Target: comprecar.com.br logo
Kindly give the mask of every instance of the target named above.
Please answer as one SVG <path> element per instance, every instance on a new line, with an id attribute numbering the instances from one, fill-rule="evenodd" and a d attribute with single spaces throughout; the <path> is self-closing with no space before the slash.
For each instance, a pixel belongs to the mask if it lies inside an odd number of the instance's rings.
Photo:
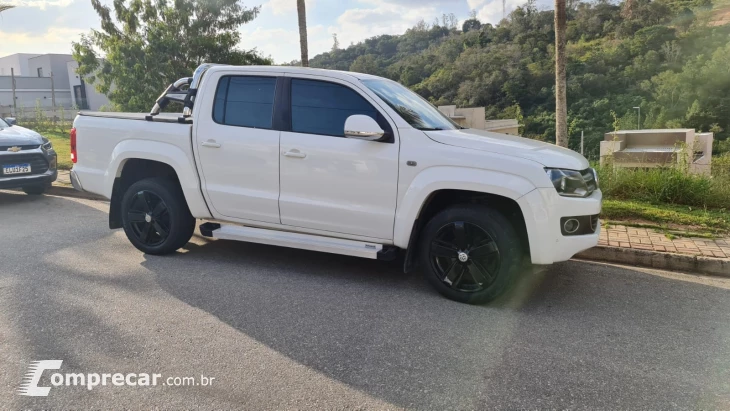
<path id="1" fill-rule="evenodd" d="M 48 396 L 52 388 L 57 387 L 80 386 L 84 387 L 88 390 L 92 390 L 100 386 L 128 387 L 183 386 L 211 386 L 215 377 L 207 377 L 202 375 L 198 378 L 194 377 L 176 377 L 172 376 L 166 377 L 159 373 L 63 373 L 57 372 L 50 375 L 50 386 L 39 386 L 44 370 L 60 370 L 63 360 L 32 361 L 20 386 L 17 390 L 18 394 L 25 396 L 42 397 Z"/>

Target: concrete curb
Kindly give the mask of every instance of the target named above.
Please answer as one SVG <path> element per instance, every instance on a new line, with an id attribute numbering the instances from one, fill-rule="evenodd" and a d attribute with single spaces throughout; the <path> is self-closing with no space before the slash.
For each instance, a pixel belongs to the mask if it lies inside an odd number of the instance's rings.
<path id="1" fill-rule="evenodd" d="M 666 270 L 678 271 L 730 278 L 730 260 L 717 258 L 651 251 L 617 247 L 598 246 L 577 254 L 574 258 L 589 260 L 608 262 Z"/>
<path id="2" fill-rule="evenodd" d="M 105 198 L 94 194 L 83 192 L 78 191 L 71 187 L 54 184 L 46 191 L 46 194 L 51 195 L 77 198 L 93 200 L 102 201 L 109 201 Z"/>

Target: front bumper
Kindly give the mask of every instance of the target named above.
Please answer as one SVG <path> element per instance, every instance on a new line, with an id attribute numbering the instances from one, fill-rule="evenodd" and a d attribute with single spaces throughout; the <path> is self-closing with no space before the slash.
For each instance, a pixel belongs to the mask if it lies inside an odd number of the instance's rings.
<path id="1" fill-rule="evenodd" d="M 561 230 L 560 219 L 566 217 L 596 215 L 600 213 L 602 204 L 602 194 L 600 190 L 596 190 L 592 195 L 586 198 L 573 198 L 560 196 L 554 188 L 543 188 L 534 190 L 517 200 L 522 209 L 528 234 L 532 264 L 549 264 L 568 260 L 578 253 L 597 245 L 601 229 L 599 221 L 595 232 L 591 234 L 568 236 L 563 235 Z"/>
<path id="2" fill-rule="evenodd" d="M 46 160 L 49 167 L 43 174 L 17 175 L 4 176 L 0 169 L 0 189 L 6 189 L 19 188 L 29 186 L 50 185 L 58 178 L 57 165 L 57 156 L 54 150 L 46 151 L 39 149 L 33 150 L 25 150 L 18 153 L 4 153 L 0 154 L 0 164 L 5 163 L 12 162 L 14 156 L 21 155 L 40 155 Z"/>
<path id="3" fill-rule="evenodd" d="M 50 185 L 56 180 L 58 175 L 57 170 L 50 170 L 43 174 L 27 176 L 10 177 L 4 178 L 0 176 L 0 189 L 4 189 L 19 188 L 28 186 L 45 185 Z"/>

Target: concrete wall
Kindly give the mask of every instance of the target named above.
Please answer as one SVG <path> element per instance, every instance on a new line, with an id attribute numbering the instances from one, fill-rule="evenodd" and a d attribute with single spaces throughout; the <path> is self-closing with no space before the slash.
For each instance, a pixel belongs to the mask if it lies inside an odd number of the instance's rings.
<path id="1" fill-rule="evenodd" d="M 486 120 L 485 130 L 492 131 L 499 133 L 511 135 L 519 136 L 519 122 L 515 119 L 506 119 L 502 120 Z"/>
<path id="2" fill-rule="evenodd" d="M 710 174 L 711 168 L 713 133 L 697 133 L 692 129 L 648 129 L 644 130 L 624 130 L 605 134 L 604 141 L 600 142 L 601 165 L 611 164 L 615 167 L 638 168 L 667 167 L 677 165 L 682 166 L 686 163 L 689 172 L 699 174 Z"/>
<path id="3" fill-rule="evenodd" d="M 95 85 L 84 82 L 76 72 L 79 64 L 75 61 L 70 61 L 66 63 L 67 67 L 68 79 L 70 86 L 74 106 L 81 108 L 82 106 L 81 102 L 76 100 L 76 97 L 74 93 L 74 86 L 79 86 L 83 84 L 86 95 L 88 109 L 94 111 L 98 111 L 101 107 L 110 105 L 110 102 L 106 95 L 98 92 Z"/>
<path id="4" fill-rule="evenodd" d="M 0 76 L 11 76 L 11 69 L 13 69 L 16 76 L 31 76 L 28 63 L 29 59 L 38 56 L 38 54 L 19 53 L 0 58 Z"/>
<path id="5" fill-rule="evenodd" d="M 12 78 L 9 76 L 0 76 L 0 116 L 5 117 L 13 115 L 19 116 L 33 116 L 37 102 L 43 110 L 52 110 L 54 93 L 51 88 L 51 78 L 24 77 L 16 77 L 16 93 L 15 91 L 17 112 L 13 112 Z M 55 100 L 57 108 L 63 107 L 66 110 L 70 110 L 72 106 L 71 90 L 55 88 Z"/>

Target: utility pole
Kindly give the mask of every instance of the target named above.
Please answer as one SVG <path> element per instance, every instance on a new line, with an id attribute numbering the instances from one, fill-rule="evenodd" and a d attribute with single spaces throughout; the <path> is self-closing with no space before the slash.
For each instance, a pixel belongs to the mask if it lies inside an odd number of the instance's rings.
<path id="1" fill-rule="evenodd" d="M 640 123 L 641 107 L 639 106 L 637 107 L 633 107 L 633 108 L 638 110 L 637 125 L 637 130 L 640 130 Z"/>
<path id="2" fill-rule="evenodd" d="M 565 0 L 555 0 L 555 10 L 554 14 L 555 22 L 555 59 L 556 69 L 555 73 L 556 79 L 555 91 L 556 99 L 556 145 L 563 147 L 568 147 L 569 135 L 568 137 L 567 115 L 566 52 L 566 25 L 567 17 Z"/>
<path id="3" fill-rule="evenodd" d="M 16 83 L 14 73 L 14 68 L 11 67 L 11 86 L 12 90 L 13 106 L 13 116 L 17 118 L 17 113 L 16 92 Z"/>
<path id="4" fill-rule="evenodd" d="M 584 155 L 584 132 L 582 129 L 581 134 L 581 141 L 580 145 L 581 149 L 580 148 L 581 155 Z"/>
<path id="5" fill-rule="evenodd" d="M 55 93 L 54 78 L 53 73 L 51 70 L 50 77 L 51 81 L 52 101 L 52 111 L 53 109 L 52 116 L 52 120 L 55 125 L 56 121 L 56 110 Z"/>

